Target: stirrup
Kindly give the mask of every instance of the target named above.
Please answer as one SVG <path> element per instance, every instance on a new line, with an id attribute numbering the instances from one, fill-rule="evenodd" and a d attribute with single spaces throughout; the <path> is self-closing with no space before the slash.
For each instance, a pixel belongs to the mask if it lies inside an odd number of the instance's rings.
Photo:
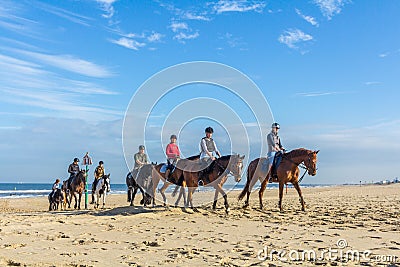
<path id="1" fill-rule="evenodd" d="M 203 180 L 199 180 L 198 182 L 198 186 L 204 186 L 204 184 Z"/>

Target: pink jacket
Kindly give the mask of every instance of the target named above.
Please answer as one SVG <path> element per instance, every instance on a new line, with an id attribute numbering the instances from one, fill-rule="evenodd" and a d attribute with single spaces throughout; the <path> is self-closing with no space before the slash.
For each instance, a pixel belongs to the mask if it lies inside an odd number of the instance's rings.
<path id="1" fill-rule="evenodd" d="M 169 143 L 166 148 L 166 154 L 168 159 L 173 158 L 180 157 L 180 152 L 178 146 L 174 143 Z"/>

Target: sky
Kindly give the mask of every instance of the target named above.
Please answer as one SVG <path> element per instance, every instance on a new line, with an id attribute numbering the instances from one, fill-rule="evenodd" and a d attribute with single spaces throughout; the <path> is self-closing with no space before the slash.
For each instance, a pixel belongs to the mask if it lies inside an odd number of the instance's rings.
<path id="1" fill-rule="evenodd" d="M 270 130 L 270 123 L 277 121 L 281 124 L 280 137 L 287 150 L 303 147 L 318 151 L 318 174 L 314 177 L 306 176 L 304 183 L 333 184 L 369 182 L 400 177 L 400 89 L 400 2 L 396 0 L 379 0 L 363 1 L 351 0 L 263 1 L 232 0 L 186 1 L 69 0 L 63 1 L 0 1 L 0 182 L 51 182 L 58 177 L 66 179 L 68 166 L 75 156 L 81 158 L 89 151 L 95 163 L 102 159 L 113 183 L 123 183 L 138 145 L 144 143 L 151 161 L 165 162 L 163 151 L 171 133 L 178 134 L 179 146 L 185 156 L 198 154 L 198 144 L 203 135 L 204 128 L 210 125 L 215 128 L 214 137 L 222 154 L 239 153 L 246 154 L 246 161 L 258 157 L 257 149 L 266 145 L 257 138 L 257 129 L 261 128 L 263 139 Z M 141 87 L 163 70 L 193 61 L 212 62 L 231 68 L 249 78 L 258 87 L 260 94 L 249 87 L 243 87 L 239 95 L 226 88 L 210 83 L 195 83 L 179 86 L 163 95 L 154 95 L 157 89 Z M 141 90 L 143 95 L 158 99 L 149 112 L 141 114 L 146 117 L 146 127 L 123 123 L 129 110 L 137 115 L 143 111 L 134 96 Z M 245 102 L 252 97 L 266 102 L 267 106 Z M 129 131 L 129 142 L 123 139 L 123 130 Z M 146 141 L 136 135 L 144 130 Z M 221 75 L 220 81 L 229 79 Z"/>

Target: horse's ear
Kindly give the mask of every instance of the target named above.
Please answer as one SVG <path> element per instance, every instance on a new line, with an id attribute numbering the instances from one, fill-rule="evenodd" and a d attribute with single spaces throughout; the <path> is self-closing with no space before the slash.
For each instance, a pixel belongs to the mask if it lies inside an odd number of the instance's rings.
<path id="1" fill-rule="evenodd" d="M 315 151 L 316 154 L 319 154 L 317 153 L 321 150 L 319 150 Z"/>
<path id="2" fill-rule="evenodd" d="M 239 157 L 243 160 L 245 157 L 245 155 L 241 156 L 243 157 Z"/>

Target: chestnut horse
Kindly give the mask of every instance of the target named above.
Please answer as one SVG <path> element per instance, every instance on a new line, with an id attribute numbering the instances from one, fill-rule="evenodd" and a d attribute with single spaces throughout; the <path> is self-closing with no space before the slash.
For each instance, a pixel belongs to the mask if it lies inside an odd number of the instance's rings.
<path id="1" fill-rule="evenodd" d="M 279 185 L 279 203 L 278 203 L 280 211 L 282 211 L 282 201 L 284 185 L 289 182 L 293 184 L 294 187 L 297 191 L 300 198 L 300 202 L 302 207 L 302 211 L 305 211 L 305 204 L 300 187 L 298 177 L 299 179 L 299 166 L 302 162 L 309 175 L 315 176 L 317 170 L 316 166 L 317 160 L 317 153 L 320 151 L 315 151 L 299 148 L 283 154 L 281 162 L 277 170 L 278 181 Z M 257 158 L 250 163 L 247 170 L 247 179 L 246 186 L 240 194 L 238 198 L 241 201 L 247 193 L 247 198 L 245 202 L 244 208 L 249 207 L 249 198 L 251 191 L 257 180 L 260 180 L 261 184 L 259 195 L 260 208 L 263 209 L 262 198 L 267 185 L 269 181 L 270 172 L 266 173 L 263 169 L 264 164 L 268 164 L 267 159 L 265 158 Z"/>
<path id="2" fill-rule="evenodd" d="M 74 209 L 76 209 L 76 208 L 80 209 L 80 204 L 82 196 L 85 190 L 85 184 L 86 186 L 85 179 L 87 175 L 87 174 L 85 170 L 81 170 L 72 180 L 69 188 L 69 195 L 68 208 L 71 208 L 70 205 L 72 201 L 72 197 L 74 197 L 75 201 Z M 79 196 L 78 201 L 76 194 Z"/>
<path id="3" fill-rule="evenodd" d="M 166 189 L 172 184 L 174 184 L 177 186 L 176 191 L 180 186 L 180 193 L 175 203 L 175 207 L 177 207 L 180 200 L 183 195 L 184 203 L 186 203 L 186 196 L 184 186 L 183 171 L 187 165 L 187 164 L 200 158 L 200 155 L 195 155 L 185 159 L 181 159 L 176 163 L 175 170 L 168 175 L 170 176 L 168 180 L 165 178 L 165 174 L 160 171 L 162 167 L 163 167 L 165 163 L 159 164 L 154 167 L 154 172 L 152 177 L 153 179 L 153 208 L 155 205 L 155 197 L 156 189 L 161 179 L 165 183 L 160 190 L 160 192 L 163 198 L 164 206 L 167 206 L 167 200 L 165 194 Z"/>
<path id="4" fill-rule="evenodd" d="M 229 205 L 227 200 L 227 196 L 225 192 L 222 188 L 223 184 L 226 182 L 228 174 L 232 174 L 234 177 L 236 182 L 240 182 L 241 178 L 241 173 L 243 166 L 243 160 L 245 156 L 235 155 L 228 155 L 215 159 L 204 171 L 203 169 L 204 175 L 209 179 L 203 179 L 204 186 L 210 185 L 214 187 L 216 191 L 213 204 L 213 209 L 215 209 L 217 201 L 218 193 L 221 193 L 224 199 L 225 210 L 228 215 L 229 212 Z M 198 211 L 193 205 L 193 192 L 197 189 L 199 180 L 199 171 L 194 171 L 199 169 L 199 162 L 195 162 L 190 165 L 192 166 L 187 166 L 183 172 L 184 179 L 188 188 L 188 198 L 185 207 L 186 207 L 190 204 L 191 208 L 196 212 Z"/>

